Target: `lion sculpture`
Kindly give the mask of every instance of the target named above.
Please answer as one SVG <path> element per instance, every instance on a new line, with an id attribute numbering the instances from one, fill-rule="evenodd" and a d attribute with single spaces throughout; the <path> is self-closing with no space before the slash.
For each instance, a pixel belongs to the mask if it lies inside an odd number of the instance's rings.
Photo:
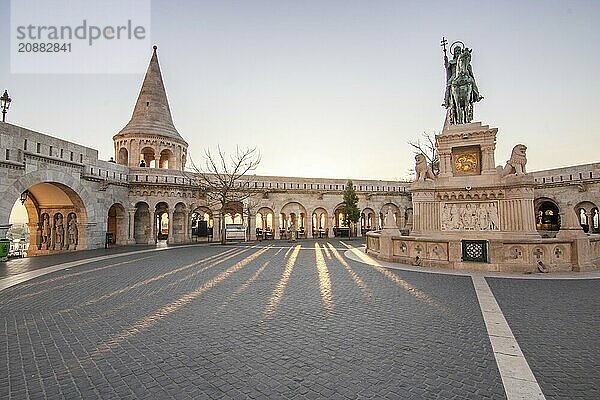
<path id="1" fill-rule="evenodd" d="M 428 179 L 432 180 L 434 179 L 434 175 L 431 168 L 428 164 L 427 160 L 424 154 L 418 154 L 415 156 L 416 164 L 415 168 L 416 174 L 416 181 L 424 181 Z"/>
<path id="2" fill-rule="evenodd" d="M 527 147 L 522 144 L 518 144 L 513 148 L 510 159 L 507 162 L 504 168 L 498 165 L 497 169 L 501 178 L 511 175 L 521 176 L 526 174 L 525 168 L 526 162 L 527 164 L 526 153 Z"/>

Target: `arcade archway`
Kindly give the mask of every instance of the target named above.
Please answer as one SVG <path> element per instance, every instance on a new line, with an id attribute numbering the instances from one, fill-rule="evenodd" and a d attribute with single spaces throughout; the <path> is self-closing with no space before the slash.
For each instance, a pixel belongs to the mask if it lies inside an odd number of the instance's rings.
<path id="1" fill-rule="evenodd" d="M 297 202 L 289 202 L 284 205 L 281 210 L 279 223 L 280 225 L 280 237 L 283 238 L 288 237 L 288 233 L 293 223 L 298 235 L 302 236 L 306 235 L 306 229 L 307 225 L 306 216 L 306 210 L 304 206 Z"/>
<path id="2" fill-rule="evenodd" d="M 328 225 L 328 213 L 324 208 L 320 207 L 314 210 L 312 214 L 312 233 L 313 237 L 328 237 L 329 226 Z"/>
<path id="3" fill-rule="evenodd" d="M 107 232 L 107 236 L 108 244 L 121 245 L 126 244 L 127 234 L 127 222 L 125 208 L 119 203 L 115 203 L 108 209 Z"/>
<path id="4" fill-rule="evenodd" d="M 86 248 L 87 238 L 85 228 L 88 219 L 84 203 L 79 195 L 71 188 L 63 184 L 55 182 L 36 183 L 21 193 L 20 198 L 15 201 L 10 218 L 14 218 L 13 213 L 20 209 L 21 214 L 26 213 L 26 230 L 28 234 L 27 255 L 33 255 L 52 254 L 61 252 L 78 250 Z M 20 220 L 25 221 L 24 214 Z"/>
<path id="5" fill-rule="evenodd" d="M 214 224 L 212 216 L 212 211 L 207 207 L 202 206 L 194 209 L 191 215 L 191 222 L 190 220 L 192 238 L 207 238 L 213 236 L 213 228 Z"/>
<path id="6" fill-rule="evenodd" d="M 560 228 L 560 220 L 559 207 L 553 200 L 544 198 L 543 199 L 539 199 L 534 202 L 536 215 L 536 229 L 539 231 L 546 231 L 548 236 L 552 232 L 557 232 Z"/>
<path id="7" fill-rule="evenodd" d="M 274 238 L 274 221 L 275 223 L 274 215 L 275 217 L 274 211 L 270 208 L 266 207 L 262 207 L 257 211 L 256 218 L 256 232 L 257 238 L 268 239 Z"/>

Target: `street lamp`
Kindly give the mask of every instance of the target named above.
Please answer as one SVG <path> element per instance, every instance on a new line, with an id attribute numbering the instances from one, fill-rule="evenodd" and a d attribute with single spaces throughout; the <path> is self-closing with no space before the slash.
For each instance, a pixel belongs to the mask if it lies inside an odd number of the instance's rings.
<path id="1" fill-rule="evenodd" d="M 10 106 L 11 100 L 12 100 L 9 96 L 7 91 L 6 89 L 4 93 L 0 98 L 0 107 L 2 110 L 2 122 L 5 122 L 5 117 L 6 113 Z"/>

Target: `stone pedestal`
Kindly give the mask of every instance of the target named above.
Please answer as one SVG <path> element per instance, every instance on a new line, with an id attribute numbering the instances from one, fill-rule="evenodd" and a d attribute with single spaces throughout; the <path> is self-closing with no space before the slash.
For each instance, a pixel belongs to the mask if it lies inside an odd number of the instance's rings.
<path id="1" fill-rule="evenodd" d="M 414 182 L 411 186 L 413 205 L 413 228 L 410 235 L 455 239 L 501 239 L 510 237 L 537 238 L 533 203 L 534 197 L 534 180 L 530 176 L 513 174 L 503 177 L 499 169 L 495 165 L 494 153 L 496 140 L 497 129 L 478 122 L 460 125 L 448 125 L 441 134 L 436 136 L 436 146 L 440 155 L 440 171 L 437 177 Z"/>
<path id="2" fill-rule="evenodd" d="M 392 210 L 388 208 L 386 222 L 383 227 L 380 234 L 380 243 L 379 252 L 381 258 L 387 260 L 392 260 L 394 252 L 393 246 L 393 242 L 392 238 L 402 235 L 394 221 L 394 215 Z"/>
<path id="3" fill-rule="evenodd" d="M 417 178 L 410 188 L 413 205 L 413 225 L 409 236 L 401 236 L 399 231 L 387 225 L 380 233 L 369 233 L 367 239 L 367 251 L 383 259 L 404 263 L 433 267 L 490 271 L 548 272 L 557 271 L 584 271 L 592 268 L 590 241 L 582 230 L 572 205 L 567 207 L 567 212 L 562 216 L 563 224 L 555 239 L 542 239 L 536 230 L 534 210 L 534 179 L 525 172 L 525 145 L 516 145 L 505 167 L 495 167 L 494 153 L 497 129 L 477 123 L 449 125 L 436 138 L 436 147 L 440 156 L 440 171 L 438 176 L 434 176 L 423 161 L 425 156 L 417 156 Z"/>

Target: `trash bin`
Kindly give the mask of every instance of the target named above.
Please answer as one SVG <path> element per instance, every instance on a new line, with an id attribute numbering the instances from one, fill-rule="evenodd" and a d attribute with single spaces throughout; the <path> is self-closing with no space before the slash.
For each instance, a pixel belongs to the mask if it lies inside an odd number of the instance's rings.
<path id="1" fill-rule="evenodd" d="M 0 239 L 0 260 L 6 260 L 8 256 L 10 249 L 10 240 L 8 239 Z"/>

